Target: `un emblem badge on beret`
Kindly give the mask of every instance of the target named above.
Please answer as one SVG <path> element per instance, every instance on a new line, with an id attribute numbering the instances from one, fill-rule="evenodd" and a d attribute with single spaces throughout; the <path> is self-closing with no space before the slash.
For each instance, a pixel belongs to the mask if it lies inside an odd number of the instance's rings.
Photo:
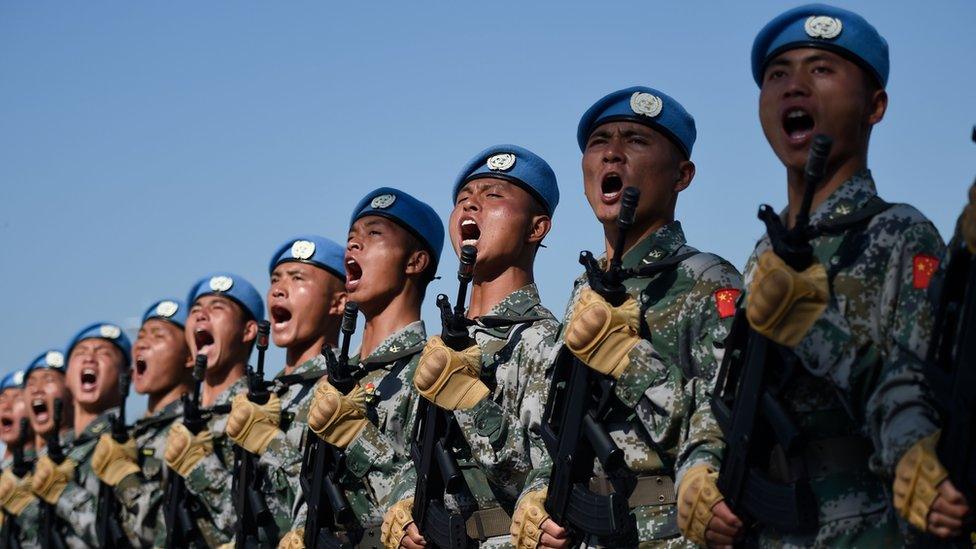
<path id="1" fill-rule="evenodd" d="M 313 256 L 316 248 L 313 242 L 305 240 L 297 240 L 292 244 L 291 253 L 293 258 L 301 260 L 307 260 Z"/>
<path id="2" fill-rule="evenodd" d="M 491 156 L 487 160 L 486 165 L 490 170 L 499 171 L 508 171 L 516 164 L 516 156 L 511 153 L 502 153 Z"/>
<path id="3" fill-rule="evenodd" d="M 829 40 L 837 37 L 842 32 L 842 24 L 840 20 L 836 18 L 827 16 L 812 16 L 807 18 L 804 24 L 804 29 L 808 36 L 815 38 L 825 39 Z"/>
<path id="4" fill-rule="evenodd" d="M 18 386 L 23 385 L 24 377 L 24 372 L 22 371 L 18 371 L 13 375 L 12 382 L 13 384 Z"/>
<path id="5" fill-rule="evenodd" d="M 385 209 L 393 205 L 396 199 L 396 196 L 392 194 L 383 194 L 375 197 L 371 200 L 370 206 L 375 209 Z"/>
<path id="6" fill-rule="evenodd" d="M 57 351 L 48 351 L 45 356 L 45 362 L 49 367 L 56 368 L 61 368 L 64 364 L 64 356 L 61 352 Z"/>
<path id="7" fill-rule="evenodd" d="M 121 329 L 117 326 L 108 324 L 100 325 L 99 332 L 100 336 L 104 338 L 111 339 L 117 339 L 121 334 Z"/>
<path id="8" fill-rule="evenodd" d="M 162 317 L 169 318 L 173 316 L 177 311 L 179 307 L 177 303 L 173 301 L 167 300 L 159 303 L 155 310 L 155 314 Z"/>
<path id="9" fill-rule="evenodd" d="M 215 276 L 210 279 L 209 284 L 210 289 L 215 292 L 226 292 L 233 286 L 233 282 L 232 278 L 225 276 Z"/>
<path id="10" fill-rule="evenodd" d="M 652 94 L 644 92 L 636 92 L 631 96 L 630 103 L 630 107 L 634 113 L 652 118 L 657 116 L 661 113 L 663 106 L 662 100 L 658 97 Z"/>

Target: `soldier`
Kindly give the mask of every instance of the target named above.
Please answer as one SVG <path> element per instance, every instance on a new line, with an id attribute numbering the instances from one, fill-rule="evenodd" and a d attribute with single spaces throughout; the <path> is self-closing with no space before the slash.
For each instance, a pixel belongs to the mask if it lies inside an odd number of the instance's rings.
<path id="1" fill-rule="evenodd" d="M 31 476 L 29 472 L 35 459 L 33 434 L 28 426 L 22 430 L 22 420 L 27 421 L 27 404 L 23 396 L 24 373 L 22 369 L 6 374 L 0 382 L 0 439 L 6 445 L 2 463 L 3 472 L 0 478 L 0 503 L 3 525 L 0 534 L 0 545 L 7 547 L 23 547 L 28 540 L 21 541 L 21 525 L 37 521 L 37 508 L 35 496 L 31 493 Z"/>
<path id="2" fill-rule="evenodd" d="M 60 444 L 65 447 L 69 447 L 75 438 L 72 429 L 72 399 L 65 380 L 65 355 L 59 350 L 51 349 L 37 356 L 25 371 L 23 399 L 27 405 L 28 416 L 31 430 L 35 435 L 34 444 L 38 458 L 46 454 L 47 437 L 54 437 L 55 424 L 53 414 L 55 401 L 60 400 L 63 404 L 62 420 L 57 437 Z M 27 506 L 21 514 L 23 518 L 19 524 L 21 528 L 20 542 L 25 547 L 38 545 L 41 531 L 40 516 L 40 502 L 36 497 Z M 63 536 L 64 526 L 59 524 L 55 528 L 57 533 Z M 33 478 L 30 489 L 33 493 Z M 36 517 L 36 520 L 30 520 L 30 516 Z"/>
<path id="3" fill-rule="evenodd" d="M 585 277 L 578 278 L 566 314 L 567 322 L 557 342 L 593 369 L 616 379 L 613 408 L 605 425 L 615 443 L 623 450 L 627 467 L 637 474 L 637 485 L 628 501 L 637 526 L 635 531 L 623 532 L 613 539 L 585 539 L 587 544 L 620 546 L 684 544 L 677 529 L 674 487 L 675 466 L 683 452 L 697 453 L 697 446 L 683 439 L 690 425 L 701 421 L 700 414 L 722 354 L 722 343 L 728 331 L 741 283 L 740 275 L 732 265 L 716 255 L 701 252 L 687 245 L 680 222 L 673 217 L 678 195 L 690 185 L 696 172 L 690 156 L 696 136 L 694 120 L 676 100 L 650 87 L 633 87 L 611 93 L 595 103 L 580 119 L 577 136 L 581 152 L 585 195 L 604 231 L 607 257 L 621 255 L 624 269 L 657 264 L 656 272 L 624 281 L 630 300 L 615 308 L 589 287 Z M 534 471 L 513 518 L 512 531 L 517 547 L 568 547 L 571 533 L 552 520 L 544 506 L 549 468 Z M 622 250 L 613 249 L 619 231 L 616 224 L 624 187 L 637 187 L 641 192 L 634 223 Z M 600 476 L 596 484 L 607 486 L 606 476 Z"/>
<path id="4" fill-rule="evenodd" d="M 242 277 L 231 273 L 219 272 L 201 278 L 192 288 L 187 299 L 189 307 L 184 334 L 192 356 L 207 355 L 207 366 L 201 388 L 201 406 L 215 410 L 205 429 L 196 434 L 191 433 L 182 422 L 176 422 L 169 429 L 164 456 L 167 466 L 185 479 L 188 492 L 199 501 L 208 516 L 196 516 L 198 528 L 210 546 L 231 542 L 236 521 L 231 493 L 233 473 L 233 444 L 225 434 L 229 404 L 233 397 L 247 390 L 245 374 L 249 358 L 257 336 L 257 322 L 264 319 L 263 301 L 256 289 Z M 164 545 L 165 529 L 157 530 L 157 545 Z"/>
<path id="5" fill-rule="evenodd" d="M 99 479 L 94 473 L 91 459 L 95 445 L 100 435 L 110 430 L 112 417 L 117 413 L 121 401 L 119 389 L 119 374 L 129 367 L 131 344 L 119 326 L 105 322 L 98 322 L 85 327 L 76 334 L 67 347 L 66 381 L 73 398 L 73 421 L 75 437 L 67 452 L 67 459 L 59 465 L 46 455 L 38 459 L 33 478 L 33 490 L 41 498 L 55 507 L 57 517 L 67 526 L 64 538 L 69 545 L 84 545 L 97 546 L 101 544 L 96 532 L 96 512 L 98 507 Z"/>
<path id="6" fill-rule="evenodd" d="M 543 460 L 544 449 L 530 439 L 530 427 L 539 427 L 542 413 L 540 399 L 527 398 L 529 387 L 543 385 L 547 354 L 554 341 L 559 322 L 541 303 L 533 272 L 536 253 L 551 228 L 551 218 L 560 197 L 554 172 L 544 160 L 527 149 L 512 145 L 497 145 L 480 152 L 461 171 L 453 187 L 454 207 L 447 228 L 456 253 L 466 244 L 478 249 L 467 316 L 474 321 L 468 330 L 474 344 L 463 351 L 452 350 L 436 335 L 424 347 L 413 384 L 422 397 L 455 414 L 465 447 L 454 449 L 461 468 L 468 474 L 467 491 L 448 497 L 448 508 L 466 516 L 469 536 L 485 547 L 510 545 L 510 516 L 529 471 Z M 397 503 L 388 510 L 382 529 L 387 547 L 419 548 L 426 543 L 411 515 L 416 470 L 409 468 L 410 477 L 398 481 Z"/>
<path id="7" fill-rule="evenodd" d="M 912 206 L 882 202 L 866 162 L 871 129 L 883 119 L 889 99 L 885 90 L 889 69 L 888 44 L 866 20 L 850 11 L 823 5 L 807 5 L 782 13 L 761 30 L 752 48 L 752 73 L 760 88 L 759 117 L 768 142 L 787 170 L 788 207 L 780 215 L 788 227 L 794 225 L 804 191 L 804 167 L 813 135 L 822 133 L 834 138 L 823 183 L 813 197 L 810 225 L 821 230 L 811 243 L 816 262 L 805 271 L 796 272 L 771 251 L 768 235 L 760 240 L 747 264 L 746 316 L 753 330 L 790 350 L 800 364 L 780 398 L 801 432 L 803 445 L 796 453 L 798 460 L 766 474 L 780 482 L 809 484 L 818 508 L 817 527 L 811 532 L 778 531 L 757 518 L 751 533 L 761 544 L 799 546 L 899 546 L 905 544 L 888 495 L 894 477 L 894 507 L 915 526 L 940 535 L 957 533 L 968 506 L 946 477 L 934 453 L 937 420 L 923 382 L 921 362 L 931 335 L 932 311 L 926 290 L 945 248 L 934 226 Z M 683 532 L 695 542 L 729 546 L 745 530 L 715 486 L 718 459 L 689 468 L 679 487 Z"/>
<path id="8" fill-rule="evenodd" d="M 411 389 L 413 374 L 426 338 L 420 311 L 426 288 L 435 275 L 444 237 L 442 224 L 433 208 L 402 191 L 383 187 L 368 193 L 353 209 L 345 254 L 346 288 L 348 299 L 357 303 L 365 318 L 359 352 L 350 359 L 358 385 L 346 396 L 326 381 L 318 383 L 308 414 L 309 428 L 328 444 L 345 452 L 345 470 L 340 476 L 342 489 L 353 510 L 355 524 L 347 525 L 349 531 L 335 532 L 337 536 L 361 547 L 379 547 L 384 503 L 393 490 L 395 477 L 409 460 L 410 433 L 416 412 L 416 395 Z M 293 532 L 282 540 L 282 547 L 302 547 L 302 532 Z M 296 512 L 300 518 L 313 511 L 302 502 Z"/>
<path id="9" fill-rule="evenodd" d="M 307 427 L 307 414 L 314 384 L 326 371 L 326 362 L 321 352 L 336 347 L 345 298 L 344 247 L 330 240 L 319 236 L 301 236 L 289 240 L 276 250 L 269 263 L 270 287 L 266 297 L 274 344 L 287 350 L 285 368 L 276 376 L 271 398 L 263 406 L 252 402 L 242 393 L 234 398 L 227 426 L 228 436 L 244 450 L 260 456 L 259 464 L 263 471 L 262 494 L 280 532 L 287 532 L 295 527 L 291 515 L 299 489 L 303 440 Z M 264 541 L 276 545 L 279 539 Z"/>
<path id="10" fill-rule="evenodd" d="M 152 304 L 144 313 L 136 341 L 132 348 L 132 383 L 137 393 L 148 395 L 146 415 L 133 424 L 129 443 L 121 444 L 107 434 L 103 434 L 96 445 L 92 459 L 93 469 L 101 481 L 113 487 L 117 498 L 121 502 L 120 521 L 133 546 L 148 546 L 152 544 L 157 530 L 164 527 L 162 515 L 163 487 L 169 472 L 162 461 L 168 429 L 182 413 L 180 396 L 190 389 L 192 360 L 184 334 L 187 313 L 186 306 L 177 299 L 165 299 Z"/>

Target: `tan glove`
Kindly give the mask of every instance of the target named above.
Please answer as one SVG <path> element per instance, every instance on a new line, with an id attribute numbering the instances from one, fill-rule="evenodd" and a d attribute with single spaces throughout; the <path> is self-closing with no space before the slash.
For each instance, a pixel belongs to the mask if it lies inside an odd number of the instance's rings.
<path id="1" fill-rule="evenodd" d="M 587 288 L 582 291 L 579 299 L 572 311 L 566 329 L 565 342 L 568 349 L 591 368 L 599 372 L 618 379 L 630 364 L 629 353 L 640 340 L 638 335 L 639 321 L 639 306 L 633 298 L 628 298 L 620 307 L 613 307 L 593 290 Z"/>
<path id="2" fill-rule="evenodd" d="M 185 478 L 190 474 L 199 461 L 213 452 L 213 435 L 207 428 L 194 435 L 181 423 L 175 423 L 171 428 L 168 434 L 164 459 L 169 467 Z"/>
<path id="3" fill-rule="evenodd" d="M 928 515 L 938 494 L 937 486 L 948 477 L 948 473 L 936 455 L 936 445 L 941 432 L 937 431 L 915 443 L 902 457 L 896 467 L 893 488 L 894 505 L 899 514 L 915 527 L 923 531 L 927 528 Z"/>
<path id="4" fill-rule="evenodd" d="M 27 474 L 23 478 L 19 478 L 8 469 L 0 475 L 0 504 L 5 512 L 17 516 L 36 498 L 32 492 L 31 475 Z"/>
<path id="5" fill-rule="evenodd" d="M 510 529 L 515 549 L 536 549 L 543 533 L 541 526 L 550 516 L 544 507 L 544 503 L 547 496 L 547 489 L 528 492 L 522 496 L 514 512 Z"/>
<path id="6" fill-rule="evenodd" d="M 110 486 L 115 486 L 128 475 L 138 473 L 140 469 L 137 463 L 137 453 L 135 439 L 129 438 L 125 443 L 121 444 L 116 441 L 108 434 L 101 435 L 92 455 L 92 469 L 101 481 Z"/>
<path id="7" fill-rule="evenodd" d="M 232 401 L 232 408 L 228 418 L 225 433 L 238 445 L 253 454 L 261 455 L 274 437 L 280 430 L 281 402 L 277 395 L 271 394 L 269 400 L 263 405 L 256 404 L 248 399 L 246 394 L 241 393 L 235 396 Z"/>
<path id="8" fill-rule="evenodd" d="M 42 456 L 36 463 L 32 481 L 32 491 L 39 497 L 49 504 L 55 505 L 66 487 L 67 483 L 74 478 L 75 464 L 72 460 L 66 459 L 60 464 L 56 464 L 47 456 Z"/>
<path id="9" fill-rule="evenodd" d="M 304 540 L 304 528 L 294 530 L 290 531 L 281 538 L 278 545 L 278 549 L 305 549 Z"/>
<path id="10" fill-rule="evenodd" d="M 385 514 L 381 529 L 381 542 L 387 549 L 395 549 L 399 547 L 402 539 L 406 534 L 407 527 L 414 522 L 412 515 L 412 509 L 414 498 L 411 497 L 397 502 L 389 508 Z"/>
<path id="11" fill-rule="evenodd" d="M 773 251 L 766 251 L 760 257 L 747 294 L 746 315 L 753 329 L 775 342 L 791 348 L 800 342 L 826 308 L 829 297 L 829 290 L 826 271 L 821 263 L 816 262 L 799 274 L 787 265 Z"/>
<path id="12" fill-rule="evenodd" d="M 319 437 L 337 448 L 344 449 L 352 442 L 367 423 L 365 403 L 366 393 L 357 383 L 348 395 L 343 395 L 325 380 L 317 385 L 308 414 L 308 425 Z"/>
<path id="13" fill-rule="evenodd" d="M 487 396 L 490 391 L 480 378 L 481 352 L 477 344 L 459 352 L 447 347 L 439 336 L 434 336 L 426 344 L 420 358 L 414 377 L 414 386 L 421 395 L 441 408 L 448 410 L 468 410 Z"/>
<path id="14" fill-rule="evenodd" d="M 969 189 L 969 201 L 962 214 L 960 220 L 960 228 L 962 236 L 970 253 L 976 254 L 976 183 Z"/>
<path id="15" fill-rule="evenodd" d="M 690 468 L 680 483 L 678 491 L 678 526 L 683 535 L 692 542 L 701 545 L 706 545 L 705 534 L 709 523 L 714 515 L 712 508 L 724 498 L 717 487 L 716 482 L 718 474 L 714 469 L 704 463 Z"/>

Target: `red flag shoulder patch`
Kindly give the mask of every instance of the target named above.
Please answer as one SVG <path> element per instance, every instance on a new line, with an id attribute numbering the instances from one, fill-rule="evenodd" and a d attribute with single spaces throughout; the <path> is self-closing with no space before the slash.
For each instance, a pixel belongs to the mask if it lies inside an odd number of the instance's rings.
<path id="1" fill-rule="evenodd" d="M 723 288 L 715 291 L 713 295 L 719 316 L 722 319 L 733 316 L 736 310 L 736 303 L 741 291 L 734 288 Z"/>
<path id="2" fill-rule="evenodd" d="M 939 259 L 931 255 L 925 254 L 916 254 L 913 259 L 913 286 L 917 289 L 924 289 L 928 288 L 932 278 L 938 269 L 940 263 Z"/>

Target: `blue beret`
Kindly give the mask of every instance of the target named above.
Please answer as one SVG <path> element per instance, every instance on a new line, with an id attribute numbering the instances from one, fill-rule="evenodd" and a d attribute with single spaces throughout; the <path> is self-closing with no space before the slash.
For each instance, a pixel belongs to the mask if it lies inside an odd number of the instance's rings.
<path id="1" fill-rule="evenodd" d="M 269 274 L 280 264 L 286 262 L 298 262 L 310 264 L 323 269 L 345 281 L 345 265 L 344 261 L 345 247 L 331 240 L 317 235 L 307 235 L 290 239 L 280 246 L 271 259 L 269 266 Z"/>
<path id="2" fill-rule="evenodd" d="M 453 193 L 455 202 L 462 187 L 471 180 L 487 177 L 492 177 L 510 181 L 529 192 L 546 210 L 551 217 L 559 201 L 559 191 L 555 174 L 549 164 L 543 159 L 527 149 L 514 145 L 497 145 L 485 149 L 468 162 L 456 178 Z"/>
<path id="3" fill-rule="evenodd" d="M 631 121 L 646 125 L 668 137 L 683 153 L 686 158 L 690 157 L 697 134 L 694 118 L 673 98 L 655 89 L 642 86 L 636 86 L 613 92 L 600 99 L 583 114 L 578 126 L 577 139 L 581 151 L 585 151 L 587 141 L 594 130 L 602 124 L 618 121 Z"/>
<path id="4" fill-rule="evenodd" d="M 64 353 L 60 350 L 56 349 L 51 349 L 42 353 L 35 358 L 24 372 L 24 380 L 28 377 L 32 371 L 39 369 L 49 369 L 64 373 L 66 368 L 66 361 Z"/>
<path id="5" fill-rule="evenodd" d="M 188 314 L 188 308 L 182 301 L 172 298 L 168 298 L 156 302 L 149 307 L 145 312 L 142 318 L 143 325 L 150 319 L 159 319 L 167 321 L 177 326 L 181 329 L 185 327 L 186 321 Z"/>
<path id="6" fill-rule="evenodd" d="M 847 10 L 822 4 L 810 4 L 788 10 L 772 20 L 760 31 L 754 41 L 751 57 L 752 70 L 755 81 L 761 88 L 764 72 L 767 62 L 787 50 L 804 47 L 824 49 L 846 57 L 857 63 L 875 77 L 882 87 L 886 87 L 889 74 L 889 55 L 887 42 L 872 25 L 859 15 Z"/>
<path id="7" fill-rule="evenodd" d="M 131 345 L 130 341 L 123 331 L 118 325 L 107 322 L 96 322 L 80 330 L 71 340 L 67 347 L 67 355 L 69 358 L 73 349 L 80 341 L 93 338 L 104 339 L 116 345 L 123 354 L 127 364 L 131 353 Z"/>
<path id="8" fill-rule="evenodd" d="M 262 297 L 254 287 L 247 280 L 240 276 L 229 272 L 215 272 L 201 278 L 192 288 L 187 298 L 188 307 L 192 308 L 196 301 L 201 297 L 207 295 L 219 295 L 227 297 L 236 302 L 253 319 L 259 321 L 264 320 L 264 305 Z"/>
<path id="9" fill-rule="evenodd" d="M 443 225 L 439 217 L 432 207 L 410 195 L 400 190 L 387 187 L 382 187 L 367 194 L 354 208 L 350 221 L 350 226 L 364 216 L 376 215 L 390 219 L 403 227 L 419 239 L 426 246 L 433 255 L 435 270 L 443 247 L 444 235 Z"/>
<path id="10" fill-rule="evenodd" d="M 0 392 L 10 388 L 22 388 L 25 377 L 25 374 L 23 370 L 16 370 L 5 375 L 0 381 Z"/>

